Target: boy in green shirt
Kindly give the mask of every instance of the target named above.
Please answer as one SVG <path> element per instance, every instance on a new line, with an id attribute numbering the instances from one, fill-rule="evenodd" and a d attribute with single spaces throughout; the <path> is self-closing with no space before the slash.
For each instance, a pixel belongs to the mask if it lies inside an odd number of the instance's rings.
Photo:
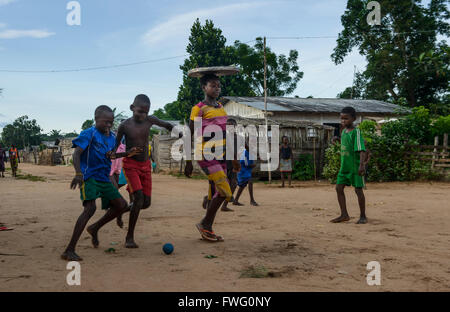
<path id="1" fill-rule="evenodd" d="M 363 176 L 365 175 L 366 155 L 366 150 L 363 137 L 359 129 L 354 127 L 353 123 L 356 119 L 356 111 L 351 107 L 346 107 L 342 109 L 340 116 L 342 125 L 344 129 L 341 136 L 341 165 L 337 179 L 336 188 L 338 200 L 341 211 L 341 215 L 330 222 L 337 223 L 351 220 L 350 219 L 346 206 L 346 200 L 344 190 L 345 186 L 354 186 L 358 199 L 360 210 L 360 218 L 356 224 L 364 224 L 368 222 L 365 213 L 365 197 L 363 191 L 364 183 Z"/>

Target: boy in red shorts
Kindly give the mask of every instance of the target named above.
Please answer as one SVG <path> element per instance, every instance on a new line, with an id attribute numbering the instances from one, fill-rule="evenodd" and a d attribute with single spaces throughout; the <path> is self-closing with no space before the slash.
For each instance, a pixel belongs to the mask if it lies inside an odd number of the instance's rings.
<path id="1" fill-rule="evenodd" d="M 151 165 L 148 152 L 141 152 L 140 154 L 127 158 L 123 159 L 123 170 L 128 184 L 127 189 L 133 199 L 133 204 L 129 206 L 130 214 L 128 231 L 125 244 L 126 248 L 139 248 L 134 239 L 134 230 L 136 225 L 140 210 L 150 207 L 151 203 L 151 192 L 152 188 L 151 171 Z M 170 123 L 162 121 L 155 117 L 148 115 L 150 108 L 150 99 L 145 95 L 142 94 L 137 96 L 130 108 L 134 115 L 120 124 L 116 139 L 116 146 L 114 152 L 119 146 L 124 135 L 125 137 L 127 151 L 137 147 L 141 151 L 148 151 L 150 129 L 154 124 L 165 128 L 171 131 L 174 126 Z M 114 154 L 109 155 L 114 159 Z"/>

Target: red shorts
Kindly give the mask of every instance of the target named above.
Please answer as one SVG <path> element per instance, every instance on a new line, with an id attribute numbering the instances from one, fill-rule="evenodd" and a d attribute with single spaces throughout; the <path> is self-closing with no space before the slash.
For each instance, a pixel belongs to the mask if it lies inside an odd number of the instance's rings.
<path id="1" fill-rule="evenodd" d="M 151 165 L 150 160 L 143 162 L 137 161 L 131 158 L 123 158 L 123 169 L 125 177 L 127 181 L 127 191 L 131 194 L 137 191 L 142 190 L 144 195 L 151 197 L 152 186 L 151 169 Z"/>

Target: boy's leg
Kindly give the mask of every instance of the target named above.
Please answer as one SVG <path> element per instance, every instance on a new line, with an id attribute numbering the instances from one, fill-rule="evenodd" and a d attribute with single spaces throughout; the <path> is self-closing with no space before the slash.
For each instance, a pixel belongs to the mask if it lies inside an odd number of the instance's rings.
<path id="1" fill-rule="evenodd" d="M 239 186 L 239 188 L 236 196 L 234 200 L 233 205 L 239 206 L 243 206 L 244 205 L 238 202 L 240 201 L 238 201 L 242 193 L 245 188 L 245 186 Z"/>
<path id="2" fill-rule="evenodd" d="M 355 188 L 355 191 L 357 195 L 360 209 L 360 218 L 357 222 L 357 224 L 366 224 L 367 222 L 367 218 L 365 212 L 365 196 L 363 190 L 364 189 L 357 187 L 359 188 Z"/>
<path id="3" fill-rule="evenodd" d="M 234 194 L 234 190 L 235 192 L 237 186 L 236 175 L 237 174 L 233 173 L 230 176 L 230 186 L 232 195 Z M 222 205 L 221 211 L 233 211 L 233 209 L 228 208 L 228 201 L 224 201 Z"/>
<path id="4" fill-rule="evenodd" d="M 84 209 L 82 213 L 79 217 L 75 225 L 71 240 L 69 244 L 64 252 L 61 256 L 62 259 L 72 261 L 81 261 L 82 259 L 75 252 L 75 248 L 78 241 L 86 225 L 89 220 L 94 214 L 96 209 L 95 200 L 87 200 L 83 202 Z"/>
<path id="5" fill-rule="evenodd" d="M 285 187 L 285 183 L 284 174 L 283 172 L 279 172 L 281 173 L 281 177 L 282 183 L 281 187 Z"/>
<path id="6" fill-rule="evenodd" d="M 250 204 L 254 206 L 259 206 L 256 202 L 254 198 L 253 191 L 253 182 L 251 181 L 250 180 L 248 184 L 249 190 L 250 200 Z"/>
<path id="7" fill-rule="evenodd" d="M 344 191 L 345 185 L 343 184 L 337 184 L 336 186 L 336 190 L 339 204 L 341 212 L 341 214 L 339 217 L 332 220 L 329 222 L 337 223 L 347 221 L 350 219 L 346 208 L 346 200 Z"/>
<path id="8" fill-rule="evenodd" d="M 289 172 L 289 186 L 291 186 L 292 176 L 292 172 Z"/>
<path id="9" fill-rule="evenodd" d="M 214 198 L 213 198 L 210 203 L 205 216 L 201 222 L 202 227 L 208 231 L 212 231 L 212 226 L 217 212 L 219 208 L 225 199 L 225 197 L 218 196 Z"/>
<path id="10" fill-rule="evenodd" d="M 134 199 L 133 203 L 130 208 L 129 225 L 129 226 L 126 238 L 126 242 L 125 247 L 128 248 L 138 248 L 138 245 L 135 243 L 134 238 L 134 232 L 140 210 L 142 209 L 144 202 L 144 195 L 142 190 L 139 190 L 133 193 L 133 199 Z"/>
<path id="11" fill-rule="evenodd" d="M 128 205 L 124 199 L 121 197 L 110 201 L 110 207 L 102 218 L 87 228 L 87 232 L 92 236 L 92 243 L 95 248 L 97 248 L 99 244 L 98 237 L 98 231 L 107 223 L 111 221 L 121 215 L 128 207 Z"/>

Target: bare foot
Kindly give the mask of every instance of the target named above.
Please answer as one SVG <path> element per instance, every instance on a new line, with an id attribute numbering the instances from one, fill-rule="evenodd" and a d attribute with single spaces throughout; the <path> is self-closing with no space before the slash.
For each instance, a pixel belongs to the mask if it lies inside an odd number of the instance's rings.
<path id="1" fill-rule="evenodd" d="M 223 207 L 222 206 L 221 211 L 230 212 L 234 211 L 234 210 L 227 207 Z"/>
<path id="2" fill-rule="evenodd" d="M 66 251 L 61 255 L 61 259 L 69 261 L 82 261 L 82 258 L 77 255 L 74 251 Z"/>
<path id="3" fill-rule="evenodd" d="M 137 244 L 135 243 L 133 238 L 127 238 L 126 240 L 125 247 L 128 248 L 139 248 Z"/>
<path id="4" fill-rule="evenodd" d="M 241 203 L 237 202 L 233 202 L 233 205 L 238 206 L 245 206 Z"/>
<path id="5" fill-rule="evenodd" d="M 94 230 L 93 225 L 92 225 L 87 228 L 87 231 L 92 237 L 91 241 L 94 248 L 98 248 L 99 244 L 98 237 L 98 231 L 96 230 Z"/>
<path id="6" fill-rule="evenodd" d="M 254 201 L 252 201 L 249 203 L 253 206 L 259 206 L 259 204 Z"/>
<path id="7" fill-rule="evenodd" d="M 330 222 L 334 223 L 338 223 L 343 222 L 351 220 L 350 219 L 348 215 L 341 215 L 341 216 L 330 221 Z"/>
<path id="8" fill-rule="evenodd" d="M 366 217 L 360 217 L 360 218 L 357 222 L 356 224 L 366 224 L 368 221 Z"/>

